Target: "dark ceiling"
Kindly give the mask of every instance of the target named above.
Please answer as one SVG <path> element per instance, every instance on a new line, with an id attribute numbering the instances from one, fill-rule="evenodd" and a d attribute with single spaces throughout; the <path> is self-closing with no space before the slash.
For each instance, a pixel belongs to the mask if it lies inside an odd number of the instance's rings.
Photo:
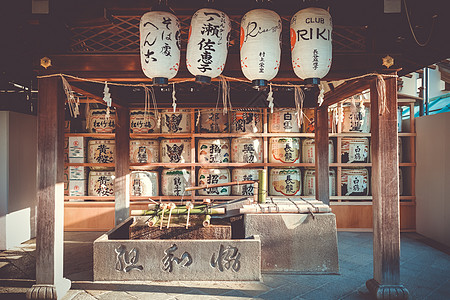
<path id="1" fill-rule="evenodd" d="M 338 79 L 347 74 L 362 74 L 386 69 L 381 64 L 381 58 L 389 54 L 395 58 L 395 64 L 390 68 L 401 69 L 400 74 L 406 74 L 450 57 L 450 24 L 448 0 L 398 0 L 397 4 L 401 4 L 401 13 L 384 13 L 384 2 L 396 2 L 396 0 L 345 0 L 323 1 L 307 0 L 303 1 L 273 0 L 270 5 L 283 18 L 283 54 L 282 65 L 278 81 L 287 81 L 294 76 L 290 66 L 290 54 L 288 30 L 290 18 L 307 2 L 313 2 L 330 9 L 334 24 L 333 47 L 333 66 L 327 79 Z M 36 84 L 36 73 L 45 71 L 36 63 L 43 56 L 51 57 L 62 54 L 77 56 L 102 55 L 138 55 L 138 47 L 139 39 L 137 26 L 140 16 L 148 10 L 156 1 L 96 0 L 49 0 L 49 14 L 31 14 L 32 0 L 4 0 L 1 11 L 0 24 L 1 35 L 0 90 L 13 89 L 11 81 L 27 87 Z M 225 75 L 244 78 L 239 68 L 232 69 L 233 62 L 229 57 L 238 57 L 238 34 L 240 18 L 249 10 L 255 7 L 255 1 L 245 0 L 216 0 L 215 4 L 217 8 L 226 12 L 232 20 L 234 45 L 230 48 Z M 171 0 L 169 5 L 180 19 L 185 37 L 193 12 L 204 6 L 205 1 L 189 0 Z M 429 40 L 427 46 L 421 47 L 414 41 L 405 11 L 405 2 L 408 9 L 411 25 L 420 43 Z M 190 77 L 186 70 L 180 69 L 178 77 Z M 65 70 L 57 66 L 48 73 Z M 144 75 L 136 70 L 138 77 L 144 78 Z M 181 48 L 187 48 L 185 42 Z"/>

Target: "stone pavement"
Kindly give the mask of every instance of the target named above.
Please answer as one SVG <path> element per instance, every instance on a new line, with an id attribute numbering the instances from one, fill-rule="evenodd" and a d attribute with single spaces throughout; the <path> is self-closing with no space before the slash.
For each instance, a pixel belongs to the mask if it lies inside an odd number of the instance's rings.
<path id="1" fill-rule="evenodd" d="M 338 232 L 340 275 L 263 274 L 261 282 L 202 282 L 194 281 L 172 282 L 141 282 L 132 284 L 125 282 L 92 282 L 92 242 L 102 233 L 94 232 L 65 232 L 65 277 L 72 279 L 72 287 L 63 300 L 107 300 L 150 299 L 154 300 L 165 299 L 322 299 L 371 299 L 365 286 L 365 281 L 372 278 L 372 234 L 364 232 Z M 415 233 L 401 233 L 401 276 L 403 285 L 409 290 L 412 299 L 450 299 L 450 253 L 448 249 L 431 243 L 426 239 Z M 0 299 L 10 300 L 25 299 L 24 293 L 34 283 L 35 273 L 35 245 L 33 239 L 16 249 L 0 252 Z"/>

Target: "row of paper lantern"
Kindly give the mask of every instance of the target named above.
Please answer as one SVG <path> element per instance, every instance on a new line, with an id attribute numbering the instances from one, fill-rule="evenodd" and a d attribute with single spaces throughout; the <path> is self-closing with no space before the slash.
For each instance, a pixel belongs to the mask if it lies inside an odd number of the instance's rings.
<path id="1" fill-rule="evenodd" d="M 264 86 L 278 74 L 281 57 L 281 40 L 282 22 L 280 16 L 276 12 L 266 9 L 254 9 L 244 15 L 241 22 L 240 37 L 240 57 L 243 74 L 257 86 Z M 330 71 L 332 56 L 332 19 L 327 10 L 311 7 L 299 11 L 291 18 L 290 33 L 293 70 L 298 77 L 311 83 L 317 83 Z M 207 82 L 221 74 L 224 69 L 227 56 L 231 25 L 229 18 L 224 12 L 210 8 L 202 8 L 193 15 L 190 28 L 186 56 L 186 65 L 190 73 L 195 76 L 197 81 Z M 143 15 L 140 22 L 140 52 L 142 69 L 146 76 L 153 79 L 153 83 L 158 85 L 167 84 L 168 80 L 176 76 L 180 65 L 180 24 L 178 18 L 170 12 L 157 10 L 149 12 Z"/>

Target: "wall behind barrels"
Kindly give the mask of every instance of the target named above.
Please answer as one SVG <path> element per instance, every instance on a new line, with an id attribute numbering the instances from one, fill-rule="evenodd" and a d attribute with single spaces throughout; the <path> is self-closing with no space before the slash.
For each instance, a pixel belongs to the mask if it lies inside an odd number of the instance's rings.
<path id="1" fill-rule="evenodd" d="M 36 116 L 27 115 L 13 112 L 1 111 L 0 114 L 0 250 L 9 249 L 35 236 L 36 192 L 36 161 L 37 145 Z"/>
<path id="2" fill-rule="evenodd" d="M 416 119 L 416 130 L 417 134 L 416 145 L 416 231 L 421 234 L 445 245 L 450 246 L 450 140 L 450 112 L 427 116 L 420 117 Z"/>

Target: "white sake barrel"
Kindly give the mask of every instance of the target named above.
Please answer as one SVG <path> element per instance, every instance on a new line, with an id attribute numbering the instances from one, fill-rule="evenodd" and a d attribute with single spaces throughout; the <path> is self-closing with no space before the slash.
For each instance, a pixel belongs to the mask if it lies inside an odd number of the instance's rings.
<path id="1" fill-rule="evenodd" d="M 199 120 L 199 131 L 202 133 L 221 133 L 228 132 L 229 123 L 228 118 L 228 113 L 224 113 L 222 109 L 203 109 L 198 111 L 200 115 Z"/>
<path id="2" fill-rule="evenodd" d="M 115 140 L 90 140 L 88 143 L 88 163 L 114 163 L 115 151 Z M 96 167 L 91 167 L 92 170 L 111 170 L 114 168 Z"/>
<path id="3" fill-rule="evenodd" d="M 369 160 L 369 142 L 368 138 L 361 137 L 363 138 L 342 138 L 341 149 L 341 163 L 367 163 Z"/>
<path id="4" fill-rule="evenodd" d="M 110 114 L 109 119 L 106 119 L 106 115 L 107 111 L 106 109 L 90 109 L 88 120 L 87 119 L 88 124 L 88 128 L 89 132 L 96 133 L 110 133 L 114 132 L 115 128 L 115 112 L 112 110 L 110 110 Z"/>
<path id="5" fill-rule="evenodd" d="M 258 180 L 258 173 L 259 169 L 239 168 L 234 168 L 232 171 L 232 180 L 233 182 L 237 181 Z M 250 196 L 254 195 L 254 185 L 252 184 L 245 184 L 243 185 L 236 185 L 232 186 L 232 195 L 235 195 Z"/>
<path id="6" fill-rule="evenodd" d="M 262 114 L 260 111 L 252 110 L 240 110 L 236 111 L 233 111 L 231 115 L 231 132 L 236 133 L 255 133 L 262 132 Z"/>
<path id="7" fill-rule="evenodd" d="M 161 130 L 158 124 L 157 118 L 154 111 L 149 111 L 145 112 L 144 110 L 130 110 L 130 133 L 159 133 Z"/>
<path id="8" fill-rule="evenodd" d="M 263 138 L 243 138 L 236 138 L 232 139 L 231 148 L 231 160 L 236 163 L 263 163 Z"/>
<path id="9" fill-rule="evenodd" d="M 162 130 L 161 128 L 162 133 L 191 133 L 191 111 L 188 109 L 178 109 L 174 113 L 173 110 L 163 110 L 161 114 L 161 124 Z"/>
<path id="10" fill-rule="evenodd" d="M 134 164 L 137 163 L 159 163 L 160 157 L 159 153 L 160 149 L 160 142 L 157 140 L 146 140 L 137 139 L 133 140 L 130 140 L 130 163 Z"/>
<path id="11" fill-rule="evenodd" d="M 403 148 L 402 141 L 401 137 L 398 137 L 398 159 L 400 164 L 403 160 Z"/>
<path id="12" fill-rule="evenodd" d="M 230 163 L 230 145 L 228 139 L 199 139 L 198 144 L 198 163 Z"/>
<path id="13" fill-rule="evenodd" d="M 369 179 L 368 170 L 365 168 L 354 168 L 350 169 L 342 169 L 341 178 L 341 191 L 343 196 L 365 196 L 369 195 Z"/>
<path id="14" fill-rule="evenodd" d="M 303 195 L 306 196 L 315 196 L 315 169 L 305 169 L 304 173 L 303 184 Z M 331 196 L 335 196 L 336 194 L 336 174 L 335 170 L 331 169 L 330 168 L 329 175 L 329 195 Z"/>
<path id="15" fill-rule="evenodd" d="M 230 182 L 230 171 L 227 169 L 218 169 L 200 168 L 198 172 L 198 185 L 203 186 L 213 184 L 227 183 Z M 231 189 L 229 185 L 225 187 L 219 187 L 203 189 L 198 191 L 199 195 L 207 196 L 211 195 L 212 196 L 225 196 L 230 195 Z"/>
<path id="16" fill-rule="evenodd" d="M 402 109 L 403 108 L 399 107 L 397 109 L 397 118 L 398 132 L 402 132 Z"/>
<path id="17" fill-rule="evenodd" d="M 115 172 L 111 171 L 92 171 L 89 173 L 88 194 L 90 196 L 114 196 L 114 188 Z"/>
<path id="18" fill-rule="evenodd" d="M 160 143 L 160 154 L 162 163 L 191 163 L 191 143 L 190 139 L 163 139 Z"/>
<path id="19" fill-rule="evenodd" d="M 300 160 L 300 138 L 282 137 L 284 138 L 270 138 L 269 153 L 269 163 L 298 163 Z"/>
<path id="20" fill-rule="evenodd" d="M 355 105 L 347 105 L 343 107 L 344 117 L 343 116 L 342 132 L 355 132 L 370 133 L 370 111 L 369 107 L 365 107 L 361 110 L 359 102 Z"/>
<path id="21" fill-rule="evenodd" d="M 401 173 L 403 173 L 401 168 L 399 168 L 399 195 L 403 195 L 403 183 L 404 185 L 403 178 L 403 174 Z"/>
<path id="22" fill-rule="evenodd" d="M 315 163 L 315 140 L 313 139 L 305 139 L 303 140 L 302 141 L 302 162 L 305 163 Z M 333 163 L 334 161 L 334 149 L 333 140 L 329 138 L 329 163 Z"/>
<path id="23" fill-rule="evenodd" d="M 157 171 L 132 171 L 130 175 L 130 186 L 131 196 L 145 196 L 150 197 L 159 195 L 159 175 Z"/>
<path id="24" fill-rule="evenodd" d="M 310 108 L 312 109 L 304 109 L 303 112 L 304 113 L 302 127 L 302 132 L 307 133 L 314 133 L 315 131 L 315 114 L 314 109 Z"/>
<path id="25" fill-rule="evenodd" d="M 162 194 L 165 196 L 183 196 L 190 195 L 192 192 L 185 192 L 185 188 L 191 186 L 191 182 L 190 171 L 186 169 L 164 169 L 161 174 L 161 182 Z"/>
<path id="26" fill-rule="evenodd" d="M 299 115 L 296 109 L 286 108 L 282 109 L 274 109 L 273 113 L 269 113 L 269 132 L 275 133 L 290 132 L 300 132 L 300 129 L 298 119 Z"/>
<path id="27" fill-rule="evenodd" d="M 301 170 L 298 168 L 273 168 L 270 170 L 269 187 L 269 194 L 273 196 L 301 196 L 301 189 L 302 185 L 301 180 Z"/>

